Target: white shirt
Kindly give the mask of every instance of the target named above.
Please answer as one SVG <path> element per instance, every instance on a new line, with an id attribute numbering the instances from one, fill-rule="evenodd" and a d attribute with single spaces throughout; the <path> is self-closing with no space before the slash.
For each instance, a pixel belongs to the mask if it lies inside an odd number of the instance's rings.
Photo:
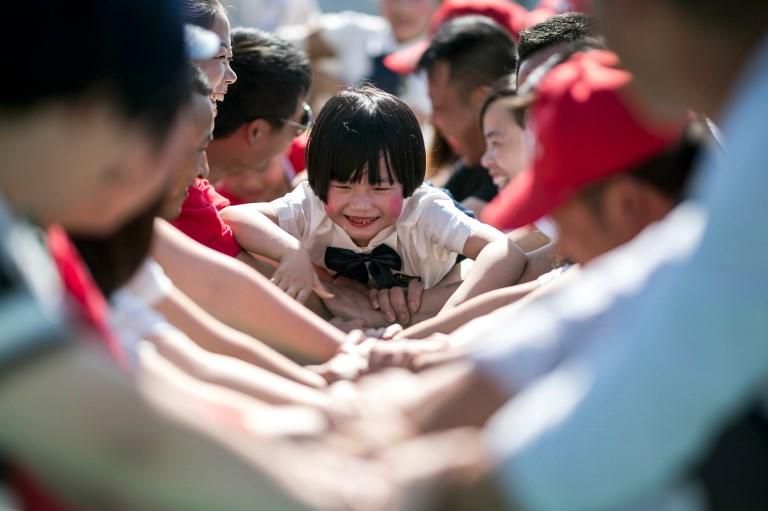
<path id="1" fill-rule="evenodd" d="M 404 200 L 402 211 L 395 225 L 388 227 L 377 234 L 366 247 L 358 247 L 344 230 L 336 224 L 326 215 L 324 203 L 311 189 L 305 181 L 289 194 L 272 202 L 281 228 L 301 241 L 315 264 L 325 267 L 324 260 L 326 247 L 334 247 L 348 249 L 361 253 L 367 253 L 383 243 L 390 246 L 401 256 L 403 263 L 402 272 L 407 275 L 420 277 L 425 288 L 434 287 L 455 265 L 457 254 L 462 252 L 465 244 L 473 229 L 479 222 L 460 211 L 444 192 L 424 184 L 415 190 L 412 196 Z"/>
<path id="2" fill-rule="evenodd" d="M 176 330 L 163 316 L 151 308 L 171 292 L 172 284 L 160 266 L 153 259 L 148 259 L 133 277 L 129 283 L 113 294 L 111 302 L 109 322 L 112 330 L 120 342 L 126 354 L 131 368 L 135 368 L 138 358 L 139 349 L 143 341 L 166 330 Z"/>
<path id="3" fill-rule="evenodd" d="M 668 242 L 659 244 L 651 261 L 646 239 L 640 239 L 615 254 L 593 263 L 586 275 L 591 281 L 595 295 L 588 298 L 592 308 L 557 320 L 559 306 L 554 302 L 535 313 L 555 323 L 545 328 L 530 327 L 540 343 L 556 346 L 584 343 L 572 356 L 505 406 L 488 425 L 487 440 L 497 459 L 497 475 L 505 491 L 527 511 L 618 509 L 637 498 L 668 487 L 706 447 L 719 427 L 751 399 L 768 377 L 768 218 L 768 158 L 764 149 L 764 124 L 768 114 L 768 44 L 766 40 L 729 109 L 722 128 L 729 150 L 721 160 L 709 155 L 697 195 L 704 209 L 687 208 L 664 221 L 658 228 Z M 603 273 L 605 280 L 615 279 L 622 263 L 627 274 L 647 273 L 647 282 L 605 283 L 603 292 L 595 283 Z M 702 229 L 700 239 L 688 233 Z"/>

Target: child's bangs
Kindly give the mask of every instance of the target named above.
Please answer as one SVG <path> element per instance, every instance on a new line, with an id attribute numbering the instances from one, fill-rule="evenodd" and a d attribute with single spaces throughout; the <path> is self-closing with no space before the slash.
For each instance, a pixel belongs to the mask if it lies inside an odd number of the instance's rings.
<path id="1" fill-rule="evenodd" d="M 372 123 L 370 118 L 361 120 L 359 113 L 347 121 L 341 122 L 335 137 L 335 142 L 331 149 L 330 176 L 331 180 L 342 182 L 360 182 L 367 177 L 367 181 L 370 185 L 377 186 L 384 182 L 391 184 L 398 181 L 392 163 L 390 155 L 398 147 L 391 147 L 392 137 L 377 123 Z"/>

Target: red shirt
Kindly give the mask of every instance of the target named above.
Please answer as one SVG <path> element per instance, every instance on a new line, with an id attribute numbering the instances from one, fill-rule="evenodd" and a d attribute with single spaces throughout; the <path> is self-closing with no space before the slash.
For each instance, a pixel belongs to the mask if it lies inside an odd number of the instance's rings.
<path id="1" fill-rule="evenodd" d="M 76 306 L 76 314 L 82 322 L 92 328 L 100 335 L 92 337 L 104 345 L 120 367 L 125 368 L 126 358 L 121 346 L 108 327 L 108 318 L 109 308 L 107 302 L 94 282 L 79 254 L 66 233 L 60 227 L 52 227 L 48 232 L 47 241 L 50 254 L 58 270 L 65 291 Z M 73 508 L 63 504 L 40 483 L 35 477 L 22 467 L 12 464 L 9 476 L 17 497 L 24 511 L 73 511 Z"/>
<path id="2" fill-rule="evenodd" d="M 219 194 L 207 180 L 198 178 L 193 186 L 188 189 L 189 195 L 183 204 L 180 215 L 170 223 L 196 241 L 212 249 L 233 257 L 237 256 L 242 249 L 235 239 L 230 227 L 223 222 L 219 212 L 224 208 L 230 205 L 230 201 Z"/>

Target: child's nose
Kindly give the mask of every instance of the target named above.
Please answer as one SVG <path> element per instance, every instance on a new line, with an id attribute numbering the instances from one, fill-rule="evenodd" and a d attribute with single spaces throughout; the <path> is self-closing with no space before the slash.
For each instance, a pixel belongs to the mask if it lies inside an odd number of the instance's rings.
<path id="1" fill-rule="evenodd" d="M 371 204 L 371 197 L 369 192 L 365 190 L 355 190 L 351 198 L 350 206 L 357 209 L 366 209 L 370 208 Z"/>

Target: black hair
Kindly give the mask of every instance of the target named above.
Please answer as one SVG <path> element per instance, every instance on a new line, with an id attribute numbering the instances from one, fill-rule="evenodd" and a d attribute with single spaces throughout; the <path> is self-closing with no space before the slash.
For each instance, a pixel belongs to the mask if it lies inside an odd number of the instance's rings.
<path id="1" fill-rule="evenodd" d="M 520 61 L 524 60 L 537 51 L 559 44 L 572 42 L 587 38 L 599 38 L 593 18 L 585 13 L 568 12 L 550 17 L 543 21 L 521 32 L 517 49 L 518 65 Z"/>
<path id="2" fill-rule="evenodd" d="M 159 214 L 165 197 L 161 196 L 143 211 L 135 215 L 112 234 L 104 235 L 84 235 L 70 233 L 70 237 L 103 295 L 108 298 L 117 290 L 127 284 L 149 255 L 153 237 L 155 217 Z"/>
<path id="3" fill-rule="evenodd" d="M 214 26 L 216 15 L 224 11 L 223 5 L 217 0 L 183 0 L 183 6 L 184 22 L 209 30 Z"/>
<path id="4" fill-rule="evenodd" d="M 19 113 L 48 101 L 74 102 L 90 98 L 97 98 L 111 102 L 127 121 L 140 121 L 158 146 L 162 144 L 174 121 L 179 109 L 188 97 L 188 70 L 183 35 L 181 10 L 178 1 L 136 0 L 81 0 L 74 9 L 68 2 L 44 0 L 26 0 L 3 5 L 4 19 L 18 21 L 6 24 L 0 37 L 6 56 L 5 63 L 23 78 L 23 87 L 15 80 L 4 80 L 0 90 L 0 108 L 8 115 Z"/>
<path id="5" fill-rule="evenodd" d="M 675 206 L 686 199 L 696 166 L 697 160 L 704 147 L 705 139 L 705 128 L 700 125 L 698 120 L 689 125 L 679 142 L 660 154 L 654 156 L 615 177 L 626 176 L 650 187 L 670 200 Z M 579 196 L 592 211 L 599 217 L 602 211 L 604 192 L 611 182 L 611 178 L 590 185 L 580 192 Z"/>
<path id="6" fill-rule="evenodd" d="M 462 16 L 448 21 L 442 25 L 419 60 L 418 68 L 429 72 L 439 62 L 446 62 L 449 66 L 451 80 L 458 85 L 461 92 L 468 93 L 478 86 L 489 85 L 502 76 L 514 72 L 516 65 L 516 51 L 514 41 L 509 33 L 490 17 L 474 16 Z"/>
<path id="7" fill-rule="evenodd" d="M 231 85 L 223 101 L 219 104 L 214 133 L 214 137 L 218 138 L 228 136 L 245 123 L 257 119 L 265 119 L 273 126 L 278 128 L 284 125 L 285 120 L 290 118 L 295 111 L 298 98 L 307 92 L 311 84 L 309 61 L 305 54 L 277 36 L 255 29 L 237 28 L 232 31 L 232 45 L 233 57 L 231 65 L 238 77 L 237 81 Z"/>
<path id="8" fill-rule="evenodd" d="M 423 137 L 418 121 L 410 108 L 399 98 L 368 85 L 343 91 L 328 100 L 322 109 L 310 134 L 307 149 L 307 167 L 309 184 L 317 196 L 326 202 L 330 181 L 349 182 L 359 182 L 367 175 L 368 182 L 375 186 L 381 184 L 380 161 L 384 157 L 389 181 L 402 183 L 404 198 L 409 196 L 423 183 L 426 167 L 426 157 Z"/>
<path id="9" fill-rule="evenodd" d="M 526 122 L 527 109 L 533 102 L 535 98 L 532 94 L 524 95 L 518 95 L 517 84 L 516 86 L 517 78 L 515 74 L 510 74 L 501 78 L 494 83 L 481 108 L 479 118 L 481 130 L 483 126 L 483 119 L 490 106 L 498 101 L 505 100 L 505 105 L 509 113 L 514 119 L 519 126 L 524 127 Z"/>

